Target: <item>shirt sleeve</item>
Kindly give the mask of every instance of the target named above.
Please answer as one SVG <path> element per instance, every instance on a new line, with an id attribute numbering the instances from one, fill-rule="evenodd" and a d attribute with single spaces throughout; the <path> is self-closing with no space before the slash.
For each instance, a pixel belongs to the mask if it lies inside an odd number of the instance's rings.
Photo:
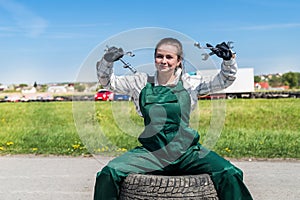
<path id="1" fill-rule="evenodd" d="M 113 63 L 105 61 L 103 58 L 101 60 L 97 62 L 97 75 L 99 82 L 104 88 L 109 89 L 117 93 L 125 94 L 130 95 L 132 94 L 132 90 L 136 89 L 140 89 L 140 90 L 146 85 L 147 81 L 147 74 L 143 73 L 136 73 L 131 75 L 127 75 L 117 76 L 114 74 L 113 67 Z"/>
<path id="2" fill-rule="evenodd" d="M 233 83 L 236 78 L 237 69 L 237 65 L 236 61 L 233 57 L 232 59 L 228 61 L 224 60 L 221 65 L 221 70 L 215 74 L 212 75 L 200 76 L 199 85 L 196 87 L 196 91 L 201 95 L 205 94 L 212 93 L 222 90 L 228 87 Z"/>
<path id="3" fill-rule="evenodd" d="M 99 81 L 100 84 L 105 88 L 109 88 L 110 84 L 110 79 L 113 73 L 113 64 L 112 62 L 108 62 L 106 61 L 102 58 L 101 60 L 97 62 L 96 67 L 97 73 L 97 77 Z"/>
<path id="4" fill-rule="evenodd" d="M 103 58 L 99 61 L 98 61 L 96 66 L 97 70 L 97 75 L 99 82 L 103 87 L 112 91 L 115 93 L 123 94 L 128 95 L 132 97 L 138 113 L 140 114 L 139 101 L 139 96 L 141 91 L 145 86 L 147 84 L 147 80 L 148 76 L 146 73 L 137 73 L 130 75 L 128 75 L 116 76 L 113 71 L 113 63 L 108 62 L 103 59 Z"/>

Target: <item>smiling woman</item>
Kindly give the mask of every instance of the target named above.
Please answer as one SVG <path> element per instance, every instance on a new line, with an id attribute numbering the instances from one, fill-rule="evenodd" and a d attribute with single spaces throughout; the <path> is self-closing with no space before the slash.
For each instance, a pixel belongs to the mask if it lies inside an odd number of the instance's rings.
<path id="1" fill-rule="evenodd" d="M 155 64 L 158 74 L 157 80 L 160 85 L 169 85 L 175 81 L 176 77 L 176 72 L 178 68 L 182 68 L 182 63 L 181 65 L 183 55 L 182 51 L 182 47 L 181 43 L 177 40 L 172 38 L 165 38 L 160 41 L 157 45 L 155 49 Z"/>
<path id="2" fill-rule="evenodd" d="M 132 94 L 137 112 L 143 117 L 145 129 L 139 135 L 138 140 L 141 144 L 109 162 L 97 175 L 95 186 L 94 200 L 118 199 L 120 196 L 120 185 L 126 178 L 130 174 L 181 175 L 209 174 L 214 184 L 220 199 L 252 199 L 251 195 L 243 182 L 243 178 L 242 171 L 212 151 L 206 148 L 199 143 L 200 136 L 197 131 L 190 127 L 190 118 L 191 112 L 197 103 L 197 95 L 207 91 L 217 91 L 232 84 L 235 79 L 237 67 L 234 55 L 225 43 L 218 44 L 211 49 L 218 57 L 222 58 L 221 70 L 210 80 L 204 80 L 202 76 L 195 75 L 192 77 L 183 71 L 182 61 L 183 57 L 182 43 L 178 39 L 167 37 L 160 40 L 155 47 L 154 56 L 154 60 L 156 69 L 153 79 L 146 73 L 137 72 L 132 75 L 124 75 L 118 76 L 113 73 L 113 64 L 124 56 L 124 52 L 122 48 L 112 47 L 108 48 L 102 58 L 98 61 L 96 65 L 99 82 L 104 88 L 114 91 L 126 94 Z"/>

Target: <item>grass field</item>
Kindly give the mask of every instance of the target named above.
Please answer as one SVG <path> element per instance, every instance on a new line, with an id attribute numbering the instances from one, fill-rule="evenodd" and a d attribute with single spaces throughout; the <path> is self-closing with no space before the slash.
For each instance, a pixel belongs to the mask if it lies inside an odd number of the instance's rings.
<path id="1" fill-rule="evenodd" d="M 0 154 L 40 154 L 73 155 L 119 152 L 123 152 L 138 145 L 137 136 L 143 129 L 143 121 L 135 112 L 132 102 L 78 102 L 74 104 L 70 102 L 34 102 L 30 103 L 0 103 Z M 234 100 L 226 100 L 222 106 L 226 112 L 225 117 L 218 128 L 221 132 L 217 135 L 211 148 L 223 156 L 235 158 L 249 157 L 262 158 L 300 158 L 300 99 L 236 99 Z M 207 133 L 214 128 L 213 118 L 215 118 L 213 109 L 218 110 L 214 105 L 217 100 L 211 101 L 199 101 L 200 114 L 198 130 L 201 136 L 200 142 L 206 144 L 210 137 Z"/>

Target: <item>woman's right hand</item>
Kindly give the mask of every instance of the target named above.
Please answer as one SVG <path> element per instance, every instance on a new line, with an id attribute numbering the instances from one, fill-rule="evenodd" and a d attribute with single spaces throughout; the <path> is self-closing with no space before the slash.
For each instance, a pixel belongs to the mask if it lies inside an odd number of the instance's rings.
<path id="1" fill-rule="evenodd" d="M 104 59 L 108 62 L 114 62 L 120 59 L 124 56 L 124 52 L 122 48 L 118 48 L 113 46 L 114 47 L 109 47 L 103 57 L 104 57 Z"/>

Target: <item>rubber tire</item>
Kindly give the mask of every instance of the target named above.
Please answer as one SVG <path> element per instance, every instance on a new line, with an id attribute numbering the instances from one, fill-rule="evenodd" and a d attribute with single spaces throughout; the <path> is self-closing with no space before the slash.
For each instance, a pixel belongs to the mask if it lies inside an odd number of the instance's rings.
<path id="1" fill-rule="evenodd" d="M 129 174 L 121 185 L 120 200 L 146 200 L 144 199 L 151 200 L 188 200 L 197 200 L 201 199 L 210 200 L 218 200 L 217 194 L 214 186 L 208 174 L 193 175 L 177 176 L 169 176 L 151 175 L 133 174 Z"/>

